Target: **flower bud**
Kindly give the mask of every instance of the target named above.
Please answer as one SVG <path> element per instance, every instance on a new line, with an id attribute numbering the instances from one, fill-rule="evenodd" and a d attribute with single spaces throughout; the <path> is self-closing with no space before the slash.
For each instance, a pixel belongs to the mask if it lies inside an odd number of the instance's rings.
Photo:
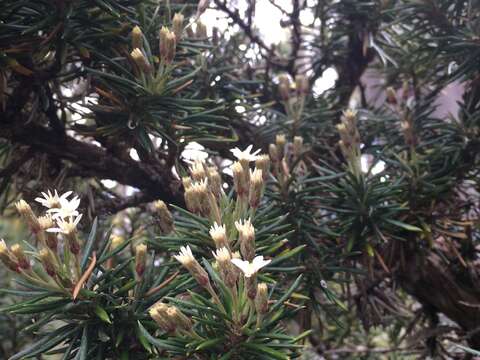
<path id="1" fill-rule="evenodd" d="M 276 145 L 279 158 L 280 159 L 282 159 L 284 157 L 286 141 L 286 136 L 283 134 L 277 134 L 275 140 Z"/>
<path id="2" fill-rule="evenodd" d="M 207 38 L 207 29 L 205 25 L 200 21 L 197 21 L 196 28 L 196 37 L 199 39 L 203 39 Z"/>
<path id="3" fill-rule="evenodd" d="M 38 219 L 27 202 L 22 199 L 15 204 L 16 208 L 19 213 L 24 219 L 30 228 L 33 233 L 35 234 L 41 230 L 41 228 Z"/>
<path id="4" fill-rule="evenodd" d="M 168 209 L 166 204 L 161 200 L 153 202 L 153 206 L 157 216 L 157 222 L 161 230 L 162 234 L 168 234 L 172 232 L 174 227 L 174 223 L 172 215 Z"/>
<path id="5" fill-rule="evenodd" d="M 115 251 L 117 249 L 124 243 L 124 239 L 122 236 L 116 235 L 111 235 L 110 240 L 111 238 L 110 249 L 111 251 Z"/>
<path id="6" fill-rule="evenodd" d="M 176 46 L 177 40 L 175 35 L 173 32 L 169 32 L 169 33 L 166 38 L 166 50 L 165 61 L 170 64 L 173 60 L 175 56 L 176 52 Z"/>
<path id="7" fill-rule="evenodd" d="M 309 90 L 309 82 L 305 75 L 297 75 L 295 78 L 295 83 L 296 91 L 299 96 L 305 96 L 308 94 Z"/>
<path id="8" fill-rule="evenodd" d="M 170 321 L 171 322 L 175 324 L 180 328 L 184 330 L 189 331 L 192 327 L 192 322 L 188 317 L 175 307 L 171 306 L 167 308 L 166 314 Z"/>
<path id="9" fill-rule="evenodd" d="M 228 240 L 227 238 L 225 225 L 221 225 L 221 226 L 216 223 L 213 223 L 215 224 L 211 227 L 209 232 L 215 244 L 216 248 L 221 249 L 219 248 L 227 247 L 228 249 Z"/>
<path id="10" fill-rule="evenodd" d="M 289 100 L 290 82 L 289 78 L 287 75 L 283 74 L 279 76 L 279 84 L 278 88 L 280 96 L 283 101 Z"/>
<path id="11" fill-rule="evenodd" d="M 242 166 L 240 162 L 235 162 L 232 166 L 233 177 L 234 183 L 234 187 L 238 197 L 240 198 L 248 196 L 249 180 L 249 172 Z"/>
<path id="12" fill-rule="evenodd" d="M 142 72 L 146 74 L 150 73 L 152 70 L 152 68 L 149 62 L 140 49 L 136 48 L 130 53 L 135 63 Z"/>
<path id="13" fill-rule="evenodd" d="M 40 260 L 45 270 L 49 276 L 53 277 L 55 276 L 57 272 L 56 270 L 55 261 L 52 254 L 49 250 L 44 248 L 40 250 L 39 255 Z"/>
<path id="14" fill-rule="evenodd" d="M 140 244 L 136 246 L 135 251 L 135 268 L 137 275 L 141 277 L 143 274 L 145 270 L 146 264 L 146 258 L 147 246 L 144 244 Z"/>
<path id="15" fill-rule="evenodd" d="M 53 220 L 51 216 L 50 215 L 46 215 L 46 216 L 39 217 L 38 220 L 40 227 L 43 231 L 47 231 L 46 230 L 54 227 L 55 225 Z M 57 251 L 58 241 L 57 242 L 57 237 L 55 233 L 47 232 L 46 233 L 45 244 L 51 249 L 55 252 Z"/>
<path id="16" fill-rule="evenodd" d="M 396 91 L 392 88 L 394 87 L 387 87 L 386 92 L 387 100 L 386 98 L 387 103 L 394 105 L 395 105 L 398 103 L 397 100 Z"/>
<path id="17" fill-rule="evenodd" d="M 239 234 L 240 251 L 244 259 L 251 261 L 255 258 L 255 229 L 251 223 L 250 219 L 242 221 L 236 221 L 235 226 Z"/>
<path id="18" fill-rule="evenodd" d="M 264 314 L 268 312 L 268 288 L 266 283 L 259 283 L 257 286 L 257 290 L 255 300 L 255 307 L 258 314 Z"/>
<path id="19" fill-rule="evenodd" d="M 250 177 L 249 201 L 249 205 L 254 209 L 258 208 L 261 199 L 263 195 L 264 187 L 264 182 L 262 172 L 262 170 L 256 168 L 251 174 Z"/>
<path id="20" fill-rule="evenodd" d="M 159 53 L 160 57 L 162 60 L 166 59 L 168 51 L 168 42 L 167 37 L 170 32 L 168 28 L 164 26 L 160 29 L 159 36 Z"/>
<path id="21" fill-rule="evenodd" d="M 139 26 L 136 26 L 132 29 L 131 34 L 132 49 L 142 49 L 143 47 L 143 35 L 141 30 Z"/>
<path id="22" fill-rule="evenodd" d="M 220 270 L 220 275 L 222 279 L 228 287 L 233 288 L 235 285 L 238 278 L 239 273 L 236 269 L 231 262 L 232 257 L 227 247 L 222 247 L 224 248 L 218 249 L 215 254 L 213 251 L 213 255 L 217 262 Z"/>
<path id="23" fill-rule="evenodd" d="M 275 144 L 270 144 L 269 147 L 269 151 L 270 159 L 275 163 L 279 161 L 280 160 L 279 155 L 277 148 Z"/>
<path id="24" fill-rule="evenodd" d="M 254 300 L 256 296 L 257 292 L 257 277 L 258 276 L 254 275 L 250 277 L 244 277 L 245 281 L 245 286 L 247 295 L 249 299 Z"/>
<path id="25" fill-rule="evenodd" d="M 206 170 L 205 167 L 205 163 L 201 160 L 195 160 L 193 164 L 190 169 L 190 172 L 193 179 L 194 180 L 198 182 L 204 180 L 207 176 Z"/>
<path id="26" fill-rule="evenodd" d="M 11 247 L 11 251 L 16 258 L 19 267 L 26 270 L 31 268 L 30 262 L 26 256 L 22 247 L 20 244 L 16 244 Z"/>
<path id="27" fill-rule="evenodd" d="M 192 179 L 191 178 L 186 176 L 187 177 L 182 177 L 182 183 L 184 187 L 185 191 L 186 190 L 191 187 L 192 183 Z"/>
<path id="28" fill-rule="evenodd" d="M 163 330 L 168 333 L 175 331 L 176 327 L 176 322 L 169 317 L 167 313 L 169 306 L 160 302 L 155 304 L 150 308 L 149 313 L 152 318 L 157 324 Z"/>
<path id="29" fill-rule="evenodd" d="M 183 31 L 183 29 L 184 15 L 180 13 L 176 13 L 173 18 L 172 25 L 173 31 L 178 41 L 181 39 Z"/>
<path id="30" fill-rule="evenodd" d="M 209 187 L 210 191 L 214 194 L 217 199 L 221 196 L 223 190 L 222 187 L 222 181 L 221 176 L 218 171 L 215 167 L 209 167 L 207 170 L 207 174 Z"/>
<path id="31" fill-rule="evenodd" d="M 293 151 L 295 158 L 298 158 L 302 152 L 303 150 L 303 137 L 299 136 L 295 136 L 293 140 Z"/>
<path id="32" fill-rule="evenodd" d="M 0 242 L 0 261 L 2 261 L 6 267 L 13 271 L 18 272 L 19 272 L 19 265 L 14 258 L 13 254 L 9 251 L 7 246 L 4 241 L 3 238 Z"/>
<path id="33" fill-rule="evenodd" d="M 262 154 L 263 155 L 258 155 L 256 160 L 255 163 L 256 168 L 260 169 L 262 172 L 263 179 L 266 180 L 268 176 L 268 173 L 270 169 L 270 159 L 268 155 Z"/>

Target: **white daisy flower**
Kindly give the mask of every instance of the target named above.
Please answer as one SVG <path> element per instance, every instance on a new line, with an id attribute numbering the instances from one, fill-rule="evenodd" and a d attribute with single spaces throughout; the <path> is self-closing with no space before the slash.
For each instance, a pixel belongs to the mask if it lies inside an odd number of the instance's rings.
<path id="1" fill-rule="evenodd" d="M 239 259 L 234 258 L 230 261 L 241 270 L 246 278 L 249 278 L 256 274 L 259 270 L 267 265 L 272 261 L 270 260 L 264 260 L 263 256 L 256 256 L 253 260 L 252 262 L 246 261 Z"/>
<path id="2" fill-rule="evenodd" d="M 55 219 L 62 218 L 78 216 L 79 215 L 78 208 L 80 203 L 80 199 L 76 196 L 70 200 L 64 198 L 60 198 L 60 208 L 52 208 L 46 211 L 52 213 L 52 217 Z"/>
<path id="3" fill-rule="evenodd" d="M 66 235 L 70 235 L 76 232 L 76 228 L 82 217 L 82 214 L 78 215 L 74 220 L 73 217 L 64 218 L 60 217 L 56 219 L 57 225 L 58 226 L 54 228 L 50 228 L 46 230 L 47 232 L 56 233 L 61 233 Z"/>
<path id="4" fill-rule="evenodd" d="M 252 153 L 253 145 L 249 145 L 244 151 L 241 151 L 238 147 L 230 150 L 235 157 L 240 161 L 243 162 L 241 161 L 249 162 L 254 161 L 257 159 L 257 155 L 260 151 L 260 149 L 253 152 Z"/>
<path id="5" fill-rule="evenodd" d="M 57 208 L 61 206 L 61 201 L 65 201 L 72 193 L 72 191 L 69 191 L 59 196 L 57 190 L 54 190 L 54 194 L 53 195 L 49 189 L 47 192 L 48 193 L 42 192 L 43 197 L 44 198 L 40 197 L 35 198 L 35 200 L 45 207 L 49 208 L 49 209 L 53 208 Z"/>

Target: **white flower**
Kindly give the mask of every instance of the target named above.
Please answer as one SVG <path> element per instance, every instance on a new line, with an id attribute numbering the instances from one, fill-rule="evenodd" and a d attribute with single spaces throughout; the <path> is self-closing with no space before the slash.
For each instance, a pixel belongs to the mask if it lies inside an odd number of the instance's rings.
<path id="1" fill-rule="evenodd" d="M 252 151 L 253 145 L 249 145 L 244 151 L 241 151 L 238 147 L 230 150 L 235 157 L 240 161 L 246 161 L 251 162 L 249 161 L 254 161 L 257 159 L 257 155 L 260 151 L 260 149 L 252 153 Z"/>
<path id="2" fill-rule="evenodd" d="M 77 209 L 80 203 L 80 199 L 76 196 L 75 197 L 70 200 L 69 200 L 65 198 L 60 198 L 60 207 L 58 208 L 52 208 L 48 210 L 47 211 L 47 212 L 52 213 L 52 217 L 55 219 L 61 218 L 65 219 L 67 217 L 73 217 L 79 215 L 79 213 Z"/>
<path id="3" fill-rule="evenodd" d="M 75 233 L 76 231 L 77 226 L 80 221 L 82 217 L 82 214 L 78 215 L 74 220 L 72 216 L 68 217 L 68 219 L 62 218 L 60 217 L 56 219 L 57 225 L 58 227 L 54 228 L 50 228 L 45 231 L 55 233 L 60 233 L 68 235 Z"/>
<path id="4" fill-rule="evenodd" d="M 239 259 L 234 258 L 230 261 L 241 270 L 246 278 L 249 278 L 256 274 L 259 270 L 267 265 L 272 261 L 270 260 L 264 260 L 263 256 L 256 256 L 253 260 L 252 262 L 246 261 Z"/>
<path id="5" fill-rule="evenodd" d="M 49 189 L 47 192 L 48 193 L 42 192 L 43 197 L 44 198 L 40 197 L 35 198 L 35 200 L 45 207 L 49 208 L 49 209 L 53 208 L 57 208 L 61 206 L 61 201 L 65 201 L 72 193 L 72 191 L 69 191 L 59 196 L 57 190 L 54 190 L 54 194 L 53 195 Z"/>
<path id="6" fill-rule="evenodd" d="M 187 245 L 180 248 L 180 252 L 176 255 L 174 255 L 174 258 L 182 264 L 182 265 L 187 266 L 195 261 L 191 248 Z"/>

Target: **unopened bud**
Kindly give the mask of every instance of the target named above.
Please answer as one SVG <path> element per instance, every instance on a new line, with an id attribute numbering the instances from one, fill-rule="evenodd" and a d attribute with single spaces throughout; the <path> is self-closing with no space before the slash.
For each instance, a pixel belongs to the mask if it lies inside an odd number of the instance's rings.
<path id="1" fill-rule="evenodd" d="M 151 72 L 152 68 L 149 62 L 140 49 L 136 48 L 131 52 L 130 56 L 131 55 L 136 65 L 140 68 L 143 73 L 147 74 Z"/>
<path id="2" fill-rule="evenodd" d="M 177 40 L 175 35 L 172 31 L 167 35 L 166 39 L 167 43 L 166 44 L 167 48 L 166 49 L 165 61 L 168 63 L 172 62 L 175 56 L 176 52 L 176 46 Z"/>
<path id="3" fill-rule="evenodd" d="M 56 271 L 55 262 L 52 254 L 49 250 L 44 248 L 40 250 L 39 255 L 40 260 L 45 270 L 49 276 L 53 277 L 56 275 Z"/>
<path id="4" fill-rule="evenodd" d="M 135 269 L 137 274 L 141 277 L 143 274 L 145 270 L 146 264 L 146 258 L 147 246 L 144 244 L 140 244 L 136 246 L 135 251 Z"/>
<path id="5" fill-rule="evenodd" d="M 172 25 L 173 31 L 178 41 L 181 39 L 183 31 L 183 29 L 184 15 L 180 13 L 176 13 L 173 18 Z"/>
<path id="6" fill-rule="evenodd" d="M 182 183 L 184 187 L 185 191 L 186 190 L 191 187 L 192 183 L 192 179 L 191 178 L 186 176 L 187 177 L 182 177 Z"/>
<path id="7" fill-rule="evenodd" d="M 167 27 L 163 26 L 160 31 L 159 34 L 159 51 L 160 57 L 162 60 L 166 59 L 168 51 L 168 42 L 167 38 L 170 31 Z"/>
<path id="8" fill-rule="evenodd" d="M 207 29 L 205 25 L 200 21 L 197 21 L 196 28 L 196 37 L 199 39 L 203 39 L 207 38 Z"/>
<path id="9" fill-rule="evenodd" d="M 46 215 L 46 216 L 39 217 L 38 220 L 40 227 L 43 231 L 54 227 L 55 225 L 53 220 L 51 216 L 50 215 Z M 46 232 L 45 244 L 51 249 L 56 252 L 58 244 L 56 233 Z"/>
<path id="10" fill-rule="evenodd" d="M 9 250 L 4 240 L 2 240 L 4 239 L 0 240 L 0 261 L 8 268 L 13 271 L 18 272 L 19 272 L 19 266 L 18 264 Z"/>
<path id="11" fill-rule="evenodd" d="M 257 276 L 255 275 L 252 276 L 243 278 L 245 279 L 245 286 L 248 298 L 252 300 L 254 300 L 256 296 L 257 292 Z"/>
<path id="12" fill-rule="evenodd" d="M 303 137 L 299 136 L 295 136 L 293 140 L 293 151 L 295 158 L 298 158 L 302 152 L 303 150 Z"/>
<path id="13" fill-rule="evenodd" d="M 109 238 L 111 239 L 110 249 L 111 251 L 115 251 L 117 249 L 124 243 L 124 238 L 121 236 L 117 235 L 113 235 Z"/>
<path id="14" fill-rule="evenodd" d="M 285 101 L 289 99 L 290 85 L 290 81 L 288 76 L 283 74 L 279 76 L 279 84 L 278 88 L 280 96 L 283 101 Z"/>
<path id="15" fill-rule="evenodd" d="M 19 267 L 25 270 L 31 268 L 30 263 L 24 252 L 23 248 L 20 244 L 16 244 L 11 247 L 11 251 L 16 258 Z"/>
<path id="16" fill-rule="evenodd" d="M 217 199 L 219 198 L 222 193 L 222 181 L 221 176 L 217 169 L 214 167 L 209 167 L 207 170 L 208 183 L 210 191 L 214 194 Z"/>
<path id="17" fill-rule="evenodd" d="M 274 144 L 270 144 L 269 147 L 269 151 L 270 159 L 275 163 L 279 161 L 280 160 L 279 155 L 277 148 L 278 147 Z"/>
<path id="18" fill-rule="evenodd" d="M 240 251 L 244 259 L 249 261 L 253 261 L 255 254 L 255 229 L 251 223 L 250 219 L 242 221 L 236 221 L 235 226 L 239 234 Z"/>
<path id="19" fill-rule="evenodd" d="M 175 307 L 171 306 L 167 309 L 167 310 L 166 314 L 171 322 L 175 324 L 180 328 L 185 330 L 188 331 L 192 328 L 192 322 L 188 317 Z"/>
<path id="20" fill-rule="evenodd" d="M 234 183 L 234 187 L 238 197 L 241 198 L 248 196 L 249 178 L 249 171 L 244 168 L 240 162 L 235 162 L 232 166 L 233 177 Z"/>
<path id="21" fill-rule="evenodd" d="M 266 283 L 259 283 L 257 286 L 257 291 L 255 299 L 255 307 L 258 314 L 264 314 L 268 312 L 268 288 Z"/>
<path id="22" fill-rule="evenodd" d="M 22 199 L 15 204 L 17 210 L 22 217 L 23 217 L 33 233 L 36 234 L 39 230 L 40 232 L 41 228 L 38 219 L 27 202 Z"/>
<path id="23" fill-rule="evenodd" d="M 264 187 L 264 182 L 262 172 L 262 170 L 256 168 L 251 174 L 250 177 L 249 201 L 249 205 L 254 209 L 258 208 L 261 199 L 263 195 Z"/>
<path id="24" fill-rule="evenodd" d="M 263 179 L 265 180 L 267 179 L 270 168 L 270 158 L 268 155 L 262 154 L 263 155 L 258 155 L 256 160 L 255 163 L 256 168 L 260 169 L 262 172 Z"/>
<path id="25" fill-rule="evenodd" d="M 143 47 L 143 35 L 141 30 L 139 26 L 136 26 L 132 29 L 131 34 L 132 49 L 142 49 Z"/>
<path id="26" fill-rule="evenodd" d="M 300 96 L 305 96 L 308 94 L 309 90 L 309 82 L 307 78 L 303 75 L 297 75 L 295 78 L 295 83 L 297 94 Z"/>
<path id="27" fill-rule="evenodd" d="M 284 156 L 284 154 L 286 142 L 286 136 L 283 134 L 277 134 L 275 140 L 279 157 L 281 160 Z"/>
<path id="28" fill-rule="evenodd" d="M 231 288 L 235 286 L 239 273 L 235 267 L 231 262 L 232 257 L 227 247 L 222 247 L 224 248 L 219 249 L 215 252 L 212 253 L 217 262 L 220 272 L 221 277 L 225 284 Z"/>
<path id="29" fill-rule="evenodd" d="M 157 216 L 157 222 L 159 226 L 162 233 L 164 234 L 168 234 L 172 232 L 174 227 L 174 223 L 172 215 L 168 209 L 167 205 L 162 200 L 158 200 L 153 203 L 153 206 Z"/>
<path id="30" fill-rule="evenodd" d="M 397 99 L 396 92 L 393 88 L 394 87 L 387 87 L 386 92 L 387 99 L 387 103 L 394 105 L 398 104 L 397 103 Z"/>
<path id="31" fill-rule="evenodd" d="M 167 314 L 169 307 L 168 305 L 159 302 L 154 305 L 150 308 L 149 313 L 152 318 L 157 324 L 160 328 L 166 332 L 173 332 L 176 328 L 176 324 Z"/>
<path id="32" fill-rule="evenodd" d="M 204 180 L 207 176 L 205 167 L 205 163 L 201 160 L 196 160 L 191 167 L 190 170 L 191 175 L 193 179 L 194 180 L 198 182 Z"/>

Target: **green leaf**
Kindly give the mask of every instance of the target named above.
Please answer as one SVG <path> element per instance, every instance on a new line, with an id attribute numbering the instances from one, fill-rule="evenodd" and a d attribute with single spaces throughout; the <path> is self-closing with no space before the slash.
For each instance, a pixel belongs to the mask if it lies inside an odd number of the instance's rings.
<path id="1" fill-rule="evenodd" d="M 109 324 L 111 324 L 111 321 L 107 312 L 101 307 L 97 305 L 94 310 L 96 315 L 103 321 Z"/>
<path id="2" fill-rule="evenodd" d="M 424 231 L 422 229 L 412 225 L 399 221 L 391 219 L 386 219 L 385 221 L 394 225 L 402 228 L 409 231 L 420 232 Z"/>
<path id="3" fill-rule="evenodd" d="M 85 270 L 88 262 L 88 258 L 90 257 L 94 242 L 95 242 L 98 223 L 98 218 L 95 218 L 90 232 L 88 238 L 87 242 L 85 245 L 83 256 L 81 260 L 81 268 L 82 274 Z"/>

